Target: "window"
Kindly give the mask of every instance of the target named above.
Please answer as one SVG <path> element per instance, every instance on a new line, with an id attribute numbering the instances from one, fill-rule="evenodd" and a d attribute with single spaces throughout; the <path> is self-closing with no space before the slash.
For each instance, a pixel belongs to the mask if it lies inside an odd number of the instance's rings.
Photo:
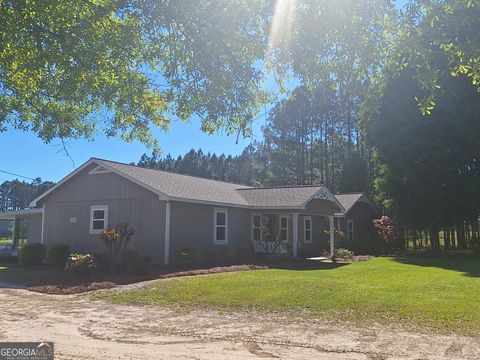
<path id="1" fill-rule="evenodd" d="M 312 218 L 310 217 L 305 217 L 304 220 L 304 242 L 307 243 L 312 243 Z"/>
<path id="2" fill-rule="evenodd" d="M 252 241 L 260 241 L 262 236 L 261 235 L 261 215 L 257 214 L 252 214 Z"/>
<path id="3" fill-rule="evenodd" d="M 286 216 L 280 216 L 280 241 L 286 243 L 288 242 L 288 217 Z"/>
<path id="4" fill-rule="evenodd" d="M 353 220 L 349 219 L 347 222 L 348 232 L 348 241 L 353 241 L 354 231 L 354 227 Z"/>
<path id="5" fill-rule="evenodd" d="M 214 245 L 222 245 L 227 244 L 228 240 L 228 233 L 227 229 L 228 223 L 228 214 L 226 210 L 214 209 Z"/>
<path id="6" fill-rule="evenodd" d="M 90 223 L 90 234 L 100 234 L 108 225 L 108 206 L 102 206 L 91 206 Z"/>

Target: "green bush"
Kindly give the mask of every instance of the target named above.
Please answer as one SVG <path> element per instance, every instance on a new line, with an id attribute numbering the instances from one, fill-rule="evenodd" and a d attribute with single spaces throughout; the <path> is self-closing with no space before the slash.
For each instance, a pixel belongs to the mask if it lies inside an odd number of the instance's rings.
<path id="1" fill-rule="evenodd" d="M 151 258 L 146 256 L 141 256 L 132 251 L 128 251 L 125 255 L 125 266 L 127 271 L 132 275 L 147 275 L 150 271 L 151 262 Z"/>
<path id="2" fill-rule="evenodd" d="M 334 250 L 334 257 L 336 258 L 349 259 L 353 258 L 354 254 L 353 252 L 347 249 L 341 248 Z"/>
<path id="3" fill-rule="evenodd" d="M 55 245 L 52 245 L 47 248 L 47 252 L 46 259 L 47 264 L 52 265 L 65 266 L 67 260 L 70 254 L 70 246 L 65 244 L 59 244 Z"/>
<path id="4" fill-rule="evenodd" d="M 198 252 L 197 249 L 193 248 L 182 248 L 184 249 L 180 249 L 177 256 L 179 266 L 180 265 L 192 265 L 196 263 L 198 259 L 197 254 L 198 256 Z"/>
<path id="5" fill-rule="evenodd" d="M 95 264 L 94 257 L 89 254 L 82 254 L 74 253 L 69 256 L 66 263 L 65 270 L 71 274 L 77 277 L 89 277 L 92 273 L 95 268 Z"/>
<path id="6" fill-rule="evenodd" d="M 45 245 L 38 243 L 32 243 L 28 244 L 22 245 L 19 251 L 19 263 L 26 265 L 38 265 L 42 264 L 46 254 L 46 249 Z"/>

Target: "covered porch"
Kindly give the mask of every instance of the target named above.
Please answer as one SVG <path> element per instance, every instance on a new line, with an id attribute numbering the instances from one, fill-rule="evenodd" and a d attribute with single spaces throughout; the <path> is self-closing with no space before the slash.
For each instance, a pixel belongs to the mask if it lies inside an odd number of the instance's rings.
<path id="1" fill-rule="evenodd" d="M 16 211 L 0 212 L 0 222 L 1 222 L 7 225 L 2 228 L 7 229 L 4 234 L 0 235 L 1 240 L 0 245 L 7 245 L 16 248 L 24 243 L 43 242 L 43 209 L 25 209 Z"/>
<path id="2" fill-rule="evenodd" d="M 256 212 L 251 214 L 251 242 L 256 253 L 266 253 L 282 255 L 299 256 L 318 256 L 325 250 L 329 251 L 331 256 L 334 256 L 335 244 L 335 216 L 320 214 L 313 212 L 304 211 L 286 212 L 262 211 L 264 212 Z"/>

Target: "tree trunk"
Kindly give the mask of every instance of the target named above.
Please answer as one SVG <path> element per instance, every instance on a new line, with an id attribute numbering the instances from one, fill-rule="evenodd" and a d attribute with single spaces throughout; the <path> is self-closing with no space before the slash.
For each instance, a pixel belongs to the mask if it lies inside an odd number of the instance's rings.
<path id="1" fill-rule="evenodd" d="M 466 241 L 465 238 L 465 232 L 464 223 L 458 223 L 456 226 L 457 238 L 458 248 L 462 249 L 466 249 L 467 247 Z"/>
<path id="2" fill-rule="evenodd" d="M 414 249 L 417 250 L 418 246 L 417 245 L 417 231 L 418 230 L 414 229 L 412 235 L 412 240 Z"/>
<path id="3" fill-rule="evenodd" d="M 450 247 L 450 232 L 448 227 L 444 229 L 444 246 L 445 250 L 448 250 Z"/>
<path id="4" fill-rule="evenodd" d="M 440 239 L 438 229 L 437 227 L 432 227 L 430 230 L 430 235 L 432 250 L 440 250 Z"/>

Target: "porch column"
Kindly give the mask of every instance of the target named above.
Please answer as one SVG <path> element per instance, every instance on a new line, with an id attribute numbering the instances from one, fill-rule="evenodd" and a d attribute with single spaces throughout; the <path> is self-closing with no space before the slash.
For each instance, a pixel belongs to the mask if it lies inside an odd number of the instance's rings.
<path id="1" fill-rule="evenodd" d="M 17 237 L 16 230 L 16 217 L 14 214 L 13 225 L 12 238 L 12 242 L 14 247 L 17 247 L 16 238 Z"/>
<path id="2" fill-rule="evenodd" d="M 334 255 L 334 247 L 335 231 L 334 222 L 334 218 L 333 216 L 329 216 L 330 234 L 330 254 L 332 258 Z"/>
<path id="3" fill-rule="evenodd" d="M 298 253 L 298 217 L 299 219 L 298 213 L 294 213 L 292 214 L 293 224 L 293 256 L 296 257 L 297 257 Z"/>
<path id="4" fill-rule="evenodd" d="M 166 202 L 165 222 L 164 247 L 164 265 L 169 265 L 170 242 L 170 201 Z"/>
<path id="5" fill-rule="evenodd" d="M 42 207 L 42 216 L 41 233 L 41 244 L 44 244 L 44 236 L 45 220 L 45 203 Z"/>

